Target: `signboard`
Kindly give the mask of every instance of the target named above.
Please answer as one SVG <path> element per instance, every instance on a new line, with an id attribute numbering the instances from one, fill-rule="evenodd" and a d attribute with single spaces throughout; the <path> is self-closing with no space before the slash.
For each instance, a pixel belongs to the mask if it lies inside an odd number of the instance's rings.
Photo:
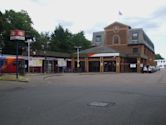
<path id="1" fill-rule="evenodd" d="M 130 64 L 130 68 L 136 68 L 136 64 Z"/>
<path id="2" fill-rule="evenodd" d="M 88 57 L 109 57 L 114 56 L 112 57 L 118 56 L 121 54 L 119 53 L 98 53 L 96 54 L 88 54 Z"/>
<path id="3" fill-rule="evenodd" d="M 29 66 L 32 67 L 42 67 L 42 60 L 38 59 L 31 59 L 33 60 L 29 60 Z"/>
<path id="4" fill-rule="evenodd" d="M 67 61 L 63 59 L 58 59 L 58 67 L 66 67 L 67 65 Z"/>
<path id="5" fill-rule="evenodd" d="M 16 29 L 18 30 L 11 30 L 10 36 L 10 40 L 25 40 L 25 31 L 21 30 L 20 30 Z"/>

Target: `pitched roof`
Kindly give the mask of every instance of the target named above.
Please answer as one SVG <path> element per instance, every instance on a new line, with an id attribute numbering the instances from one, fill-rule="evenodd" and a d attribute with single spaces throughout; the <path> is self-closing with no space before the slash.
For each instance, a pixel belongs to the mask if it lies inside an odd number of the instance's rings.
<path id="1" fill-rule="evenodd" d="M 31 55 L 35 56 L 39 56 L 44 57 L 44 56 L 53 57 L 62 57 L 67 58 L 71 57 L 71 54 L 59 52 L 47 51 L 46 52 L 42 51 L 35 51 L 35 55 L 32 51 L 31 54 Z M 27 55 L 27 52 L 26 52 L 22 55 Z"/>
<path id="2" fill-rule="evenodd" d="M 99 47 L 95 47 L 88 49 L 80 51 L 80 54 L 84 54 L 93 53 L 117 53 L 117 51 L 116 51 L 110 47 L 104 46 L 97 46 Z"/>
<path id="3" fill-rule="evenodd" d="M 130 30 L 131 28 L 131 27 L 125 24 L 121 23 L 117 21 L 115 21 L 115 22 L 105 27 L 104 29 L 106 29 L 113 25 L 118 24 L 129 28 Z"/>

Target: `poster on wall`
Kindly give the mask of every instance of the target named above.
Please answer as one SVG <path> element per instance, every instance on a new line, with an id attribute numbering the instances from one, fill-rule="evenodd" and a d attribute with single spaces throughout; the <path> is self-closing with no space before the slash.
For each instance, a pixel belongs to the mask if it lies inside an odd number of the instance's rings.
<path id="1" fill-rule="evenodd" d="M 67 61 L 63 59 L 58 59 L 58 67 L 66 67 L 67 65 Z"/>
<path id="2" fill-rule="evenodd" d="M 32 67 L 42 67 L 42 60 L 38 59 L 33 59 L 29 61 L 29 66 Z"/>

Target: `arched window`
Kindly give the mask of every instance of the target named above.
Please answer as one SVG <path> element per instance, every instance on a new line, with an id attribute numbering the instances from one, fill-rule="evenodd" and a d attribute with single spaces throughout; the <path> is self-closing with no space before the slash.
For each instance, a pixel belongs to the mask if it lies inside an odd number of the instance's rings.
<path id="1" fill-rule="evenodd" d="M 119 35 L 114 35 L 113 38 L 113 44 L 120 44 L 120 39 Z"/>

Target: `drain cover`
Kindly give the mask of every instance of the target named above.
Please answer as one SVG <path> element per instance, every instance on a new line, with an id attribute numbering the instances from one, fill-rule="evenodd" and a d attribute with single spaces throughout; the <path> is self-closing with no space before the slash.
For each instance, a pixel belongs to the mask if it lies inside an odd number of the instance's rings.
<path id="1" fill-rule="evenodd" d="M 91 106 L 102 107 L 106 107 L 110 105 L 112 106 L 115 105 L 115 102 L 100 102 L 94 101 L 96 102 L 92 102 L 87 105 Z"/>

